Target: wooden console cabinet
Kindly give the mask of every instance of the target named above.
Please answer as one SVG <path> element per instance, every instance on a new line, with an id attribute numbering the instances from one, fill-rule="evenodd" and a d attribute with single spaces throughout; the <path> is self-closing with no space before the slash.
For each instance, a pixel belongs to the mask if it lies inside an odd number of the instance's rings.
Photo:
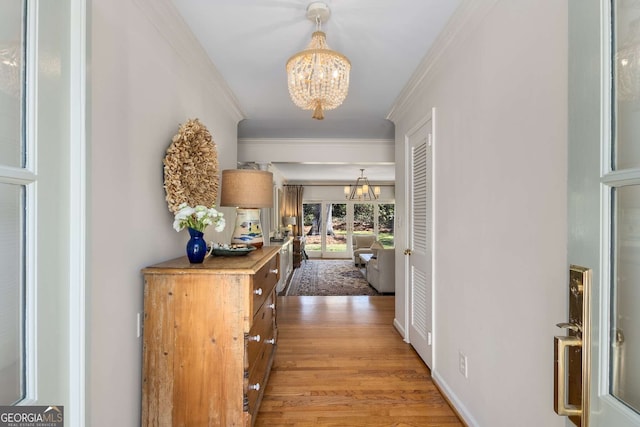
<path id="1" fill-rule="evenodd" d="M 279 279 L 279 247 L 266 246 L 245 256 L 235 257 L 208 257 L 203 264 L 190 264 L 185 256 L 143 269 L 144 279 L 144 308 L 142 426 L 251 426 L 255 420 L 274 358 L 277 340 L 276 305 L 275 286 Z"/>
<path id="2" fill-rule="evenodd" d="M 305 236 L 295 236 L 293 243 L 293 268 L 297 268 L 300 267 L 302 260 L 305 259 L 306 254 L 305 249 Z"/>

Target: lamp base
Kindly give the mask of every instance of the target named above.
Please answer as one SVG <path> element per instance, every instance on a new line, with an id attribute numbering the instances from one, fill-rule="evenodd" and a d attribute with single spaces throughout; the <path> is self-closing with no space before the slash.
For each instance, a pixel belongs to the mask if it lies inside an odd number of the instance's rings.
<path id="1" fill-rule="evenodd" d="M 263 236 L 260 219 L 260 209 L 244 208 L 237 208 L 237 213 L 235 226 L 231 241 L 232 244 L 244 243 L 259 248 L 263 246 Z"/>

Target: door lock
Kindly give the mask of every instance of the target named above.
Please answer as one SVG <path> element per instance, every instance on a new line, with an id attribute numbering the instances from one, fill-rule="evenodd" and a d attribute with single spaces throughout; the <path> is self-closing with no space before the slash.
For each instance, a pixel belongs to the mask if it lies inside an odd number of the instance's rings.
<path id="1" fill-rule="evenodd" d="M 560 329 L 567 329 L 567 335 L 554 337 L 554 409 L 558 415 L 567 416 L 576 426 L 584 426 L 588 424 L 587 420 L 589 404 L 589 315 L 590 269 L 572 265 L 569 274 L 568 298 L 569 302 L 569 321 L 556 324 Z"/>
<path id="2" fill-rule="evenodd" d="M 412 255 L 412 250 L 410 249 L 405 249 L 404 251 L 404 255 L 410 255 L 408 256 Z"/>

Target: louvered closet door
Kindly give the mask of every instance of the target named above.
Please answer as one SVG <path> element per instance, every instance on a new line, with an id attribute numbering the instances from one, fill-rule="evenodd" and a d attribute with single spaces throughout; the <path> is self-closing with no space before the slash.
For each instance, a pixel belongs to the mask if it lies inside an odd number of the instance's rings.
<path id="1" fill-rule="evenodd" d="M 408 149 L 410 160 L 410 168 L 408 180 L 410 192 L 409 199 L 409 248 L 411 252 L 408 256 L 409 341 L 427 365 L 432 366 L 432 287 L 432 148 L 431 144 L 432 132 L 432 119 L 430 119 L 408 136 Z"/>

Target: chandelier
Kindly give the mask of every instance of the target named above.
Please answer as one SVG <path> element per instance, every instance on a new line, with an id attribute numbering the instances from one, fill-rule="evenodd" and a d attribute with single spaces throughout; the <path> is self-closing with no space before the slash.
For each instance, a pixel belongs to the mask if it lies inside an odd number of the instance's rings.
<path id="1" fill-rule="evenodd" d="M 314 110 L 312 118 L 320 120 L 324 118 L 323 111 L 334 109 L 342 104 L 347 95 L 349 86 L 349 76 L 351 65 L 347 57 L 330 49 L 326 42 L 326 34 L 320 30 L 322 22 L 326 22 L 331 14 L 327 4 L 320 2 L 312 2 L 307 9 L 306 17 L 316 23 L 316 30 L 312 35 L 311 42 L 304 50 L 293 55 L 287 62 L 286 67 L 289 93 L 294 104 L 305 110 Z"/>
<path id="2" fill-rule="evenodd" d="M 358 177 L 354 185 L 350 186 L 345 186 L 344 189 L 345 198 L 348 200 L 377 200 L 381 194 L 381 190 L 380 186 L 372 187 L 369 182 L 367 177 L 364 174 L 364 169 L 360 169 L 361 173 L 361 177 Z"/>

